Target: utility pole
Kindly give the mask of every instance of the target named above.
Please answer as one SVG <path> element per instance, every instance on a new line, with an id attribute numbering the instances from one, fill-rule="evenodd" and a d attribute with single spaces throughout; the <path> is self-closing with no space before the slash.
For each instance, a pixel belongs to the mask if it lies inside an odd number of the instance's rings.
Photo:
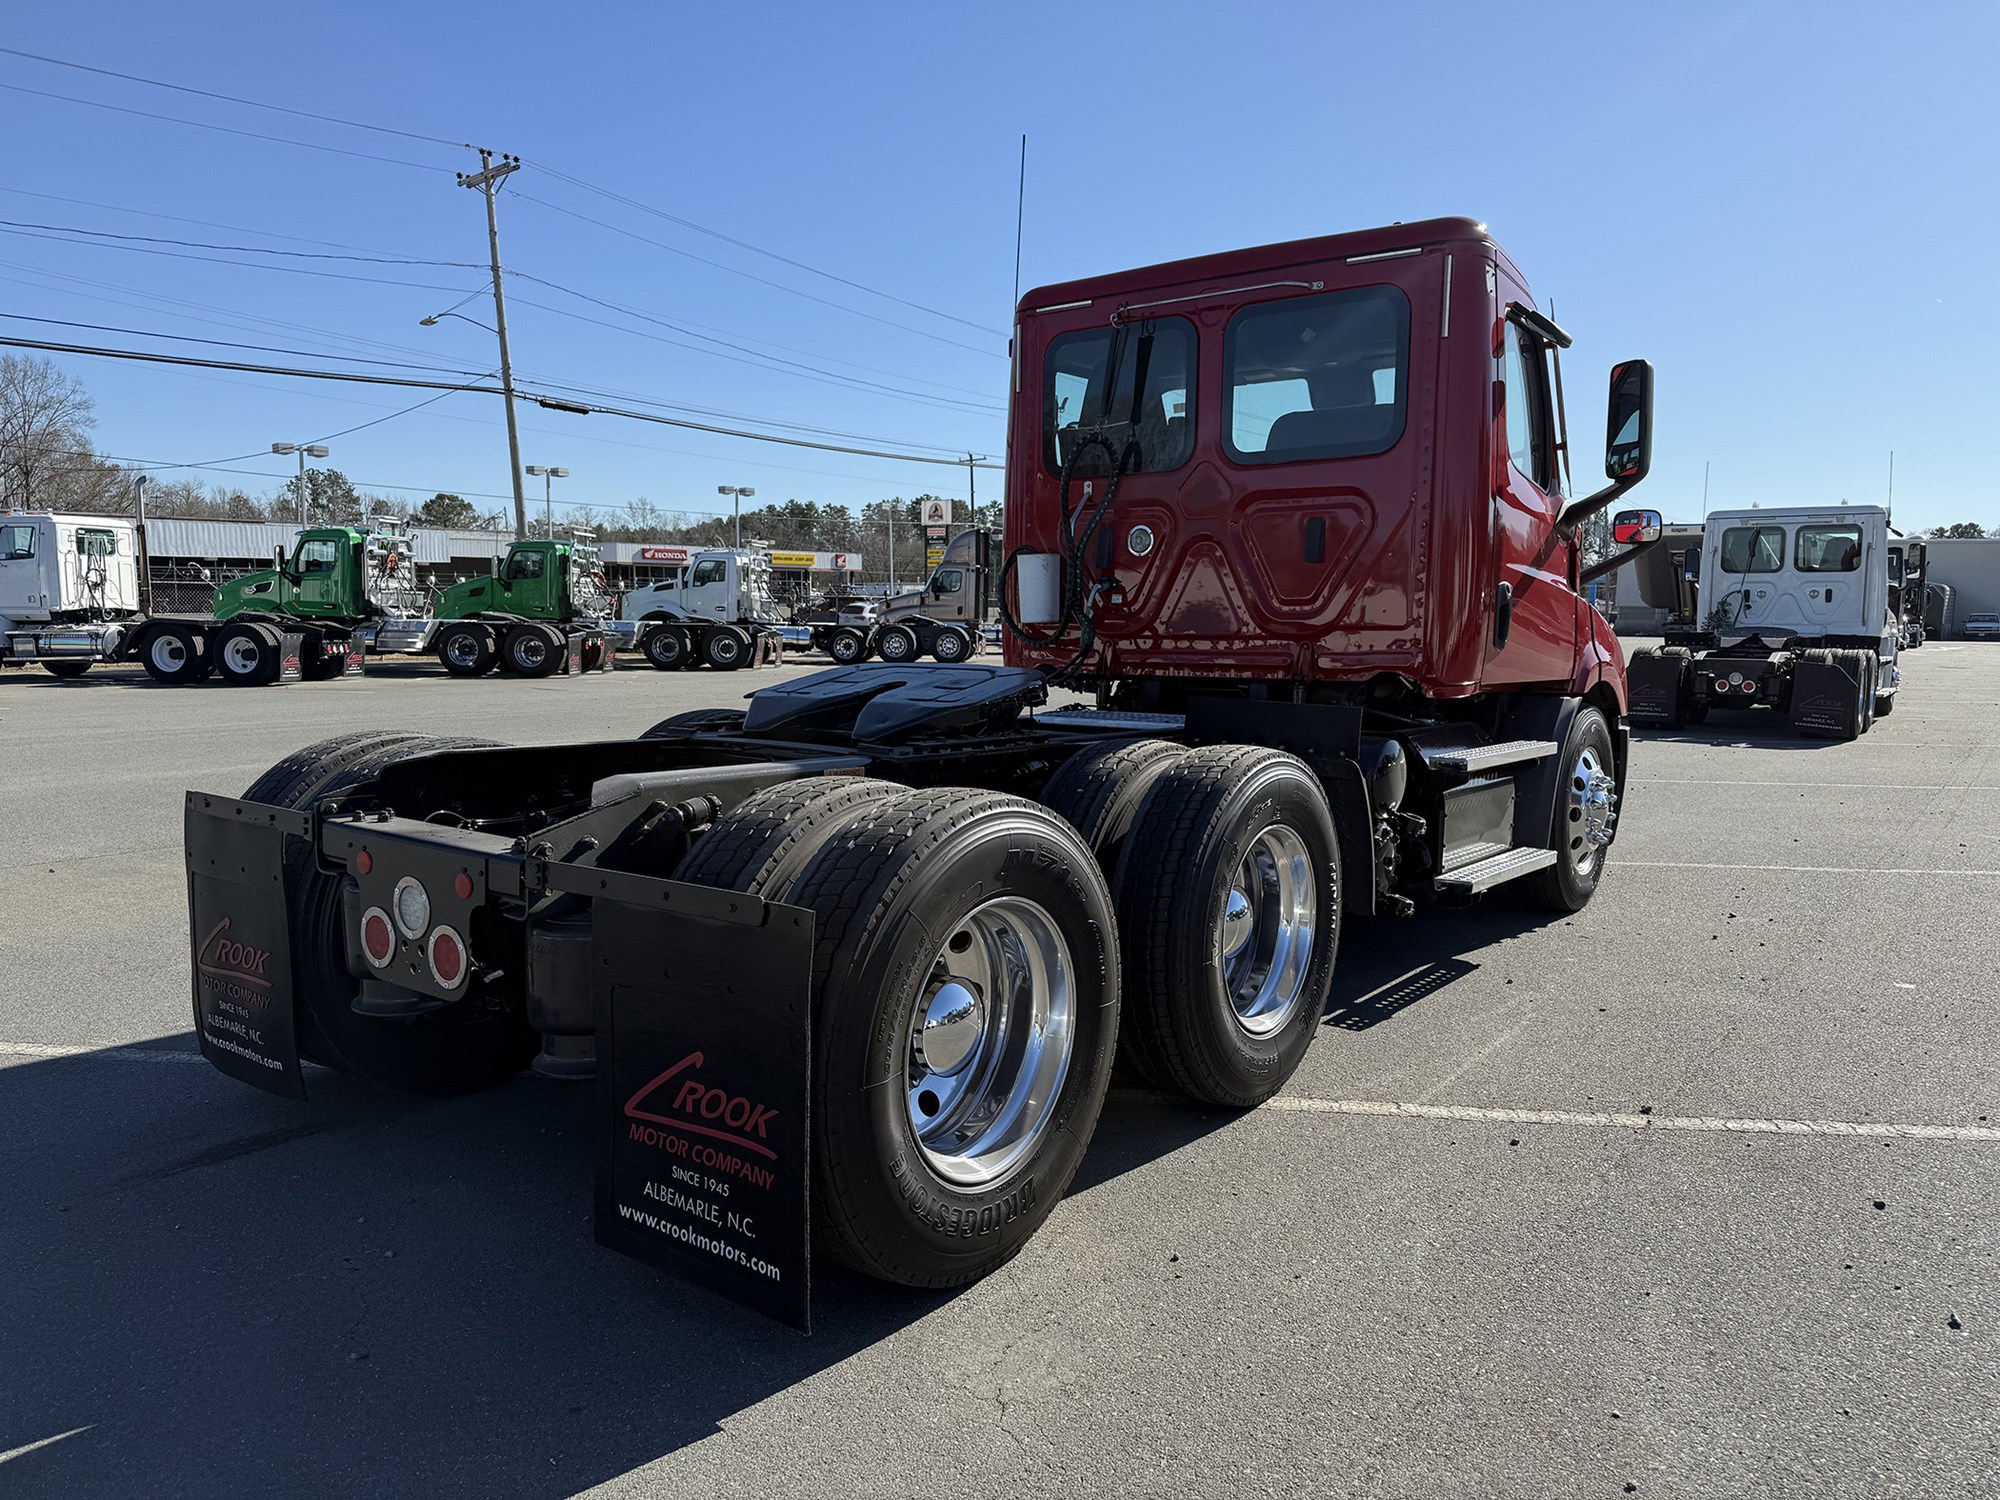
<path id="1" fill-rule="evenodd" d="M 496 197 L 499 183 L 521 166 L 518 156 L 504 155 L 496 166 L 492 152 L 481 147 L 482 170 L 472 174 L 458 173 L 459 186 L 480 191 L 485 199 L 491 269 L 505 413 L 516 524 L 516 540 L 527 539 L 524 482 L 520 456 L 505 309 L 502 271 L 498 247 Z"/>

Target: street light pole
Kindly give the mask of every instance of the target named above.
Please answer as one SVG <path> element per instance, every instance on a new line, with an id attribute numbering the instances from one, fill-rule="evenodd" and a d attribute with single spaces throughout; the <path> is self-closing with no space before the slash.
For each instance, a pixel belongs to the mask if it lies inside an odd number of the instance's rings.
<path id="1" fill-rule="evenodd" d="M 756 493 L 755 487 L 742 487 L 727 485 L 718 485 L 717 490 L 718 494 L 735 497 L 735 505 L 734 544 L 737 551 L 742 549 L 741 524 L 741 499 L 754 497 Z"/>
<path id="2" fill-rule="evenodd" d="M 552 479 L 558 477 L 568 477 L 570 472 L 566 467 L 551 467 L 530 465 L 525 470 L 526 475 L 543 477 L 545 481 L 545 533 L 548 540 L 553 540 L 552 500 Z"/>
<path id="3" fill-rule="evenodd" d="M 498 248 L 496 198 L 498 184 L 520 167 L 519 157 L 505 155 L 496 167 L 491 152 L 481 148 L 482 170 L 472 174 L 458 174 L 459 186 L 480 191 L 485 199 L 492 283 L 496 321 L 515 513 L 517 541 L 526 537 L 525 493 L 520 459 L 518 433 L 505 310 L 502 272 Z"/>
<path id="4" fill-rule="evenodd" d="M 283 456 L 296 453 L 298 457 L 299 516 L 301 529 L 309 525 L 308 502 L 308 492 L 305 476 L 305 462 L 307 457 L 322 458 L 329 456 L 330 450 L 327 446 L 318 444 L 273 443 L 271 447 L 271 453 Z"/>

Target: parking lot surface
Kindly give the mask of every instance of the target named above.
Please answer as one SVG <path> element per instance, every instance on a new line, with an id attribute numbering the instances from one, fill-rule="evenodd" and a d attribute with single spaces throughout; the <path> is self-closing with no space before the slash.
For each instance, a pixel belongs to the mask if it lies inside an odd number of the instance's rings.
<path id="1" fill-rule="evenodd" d="M 351 728 L 398 727 L 534 742 L 616 736 L 811 669 L 456 682 L 418 665 L 281 690 L 157 689 L 130 673 L 0 675 L 0 1265 L 0 1490 L 9 1495 L 780 1495 L 1983 1496 L 2000 1490 L 2000 645 L 1934 643 L 1907 657 L 1900 706 L 1857 743 L 1796 741 L 1762 711 L 1671 734 L 1641 732 L 1608 877 L 1583 914 L 1553 920 L 1507 902 L 1349 929 L 1323 1034 L 1280 1099 L 1247 1115 L 1191 1107 L 1120 1082 L 1071 1196 L 1010 1267 L 958 1295 L 914 1295 L 824 1270 L 809 1339 L 591 1243 L 592 1090 L 532 1079 L 446 1103 L 386 1097 L 317 1071 L 305 1106 L 235 1086 L 197 1058 L 190 1035 L 180 792 L 235 792 L 298 745 Z"/>

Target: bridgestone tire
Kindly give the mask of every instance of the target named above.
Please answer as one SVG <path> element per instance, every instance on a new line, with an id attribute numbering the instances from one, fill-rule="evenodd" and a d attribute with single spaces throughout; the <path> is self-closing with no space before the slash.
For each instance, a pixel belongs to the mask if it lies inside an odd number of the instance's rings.
<path id="1" fill-rule="evenodd" d="M 1520 882 L 1520 892 L 1530 905 L 1553 912 L 1572 913 L 1582 909 L 1593 896 L 1608 861 L 1610 845 L 1601 850 L 1587 872 L 1580 866 L 1589 849 L 1572 841 L 1580 837 L 1572 828 L 1571 797 L 1575 768 L 1585 748 L 1594 750 L 1599 763 L 1609 775 L 1616 763 L 1612 732 L 1601 710 L 1586 706 L 1577 710 L 1560 753 L 1555 805 L 1551 809 L 1551 845 L 1559 854 L 1556 863 Z M 1616 821 L 1611 826 L 1615 839 Z"/>
<path id="2" fill-rule="evenodd" d="M 709 631 L 702 645 L 702 656 L 707 665 L 718 671 L 735 671 L 751 663 L 754 644 L 749 634 L 733 626 L 723 625 Z"/>
<path id="3" fill-rule="evenodd" d="M 741 728 L 745 718 L 745 711 L 734 709 L 697 709 L 678 713 L 652 726 L 638 737 L 643 740 L 680 739 L 700 731 L 713 729 L 734 731 Z"/>
<path id="4" fill-rule="evenodd" d="M 209 647 L 215 669 L 225 682 L 240 686 L 264 686 L 276 681 L 282 668 L 280 639 L 272 627 L 253 623 L 226 626 L 213 637 Z"/>
<path id="5" fill-rule="evenodd" d="M 943 664 L 955 664 L 967 660 L 972 654 L 972 642 L 969 635 L 959 630 L 947 629 L 939 631 L 935 638 L 931 654 L 936 661 Z"/>
<path id="6" fill-rule="evenodd" d="M 701 836 L 674 872 L 673 879 L 742 892 L 786 886 L 844 824 L 867 814 L 872 804 L 908 791 L 901 785 L 863 777 L 810 777 L 784 782 L 750 796 Z"/>
<path id="7" fill-rule="evenodd" d="M 440 632 L 434 644 L 435 655 L 450 675 L 462 678 L 478 677 L 491 671 L 500 657 L 490 627 L 473 623 L 460 623 L 447 626 Z"/>
<path id="8" fill-rule="evenodd" d="M 1332 815 L 1321 785 L 1301 760 L 1283 752 L 1240 744 L 1195 749 L 1166 769 L 1146 792 L 1121 855 L 1115 885 L 1122 952 L 1127 1033 L 1143 1070 L 1154 1079 L 1202 1102 L 1245 1109 L 1274 1095 L 1296 1070 L 1319 1027 L 1330 991 L 1340 924 L 1339 854 Z M 1287 834 L 1302 848 L 1308 868 L 1298 888 L 1310 891 L 1315 904 L 1301 976 L 1267 1030 L 1255 1031 L 1238 1015 L 1225 969 L 1224 920 L 1240 871 L 1264 838 Z M 1263 941 L 1261 909 L 1248 941 Z"/>
<path id="9" fill-rule="evenodd" d="M 475 984 L 465 1000 L 409 1018 L 361 1017 L 351 1007 L 359 983 L 347 972 L 342 931 L 341 878 L 321 872 L 304 840 L 287 840 L 288 927 L 297 961 L 296 1031 L 301 1055 L 381 1089 L 446 1097 L 496 1085 L 519 1074 L 534 1057 L 540 1042 L 518 1009 L 484 1007 Z M 492 745 L 491 741 L 391 733 L 344 735 L 288 757 L 252 784 L 244 799 L 308 810 L 374 779 L 386 765 L 421 754 Z"/>
<path id="10" fill-rule="evenodd" d="M 877 638 L 877 652 L 883 661 L 898 664 L 902 664 L 917 660 L 921 653 L 920 643 L 915 633 L 907 627 L 897 625 L 885 628 Z"/>
<path id="11" fill-rule="evenodd" d="M 825 653 L 835 662 L 844 665 L 859 663 L 869 654 L 866 639 L 861 632 L 851 629 L 843 629 L 834 632 L 828 640 Z"/>
<path id="12" fill-rule="evenodd" d="M 815 911 L 812 1192 L 814 1246 L 821 1252 L 877 1279 L 919 1287 L 951 1287 L 977 1280 L 1011 1259 L 1052 1211 L 1078 1169 L 1101 1111 L 1115 1050 L 1119 1014 L 1117 949 L 1110 897 L 1090 853 L 1072 829 L 1037 805 L 993 792 L 940 788 L 876 802 L 821 849 L 795 881 L 759 894 Z M 937 1170 L 920 1145 L 907 1096 L 916 1009 L 944 942 L 977 910 L 1005 899 L 1034 904 L 1065 946 L 1070 1044 L 1066 1066 L 1045 1099 L 1041 1126 L 1019 1159 L 979 1186 L 949 1179 Z"/>
<path id="13" fill-rule="evenodd" d="M 679 670 L 688 665 L 692 654 L 688 637 L 680 627 L 660 623 L 647 629 L 640 639 L 640 650 L 649 663 L 658 670 Z"/>
<path id="14" fill-rule="evenodd" d="M 538 622 L 528 622 L 516 625 L 507 632 L 501 647 L 501 655 L 510 671 L 527 678 L 541 678 L 550 675 L 560 663 L 564 645 L 559 635 L 549 627 Z"/>
<path id="15" fill-rule="evenodd" d="M 88 672 L 93 663 L 88 660 L 52 660 L 41 663 L 45 670 L 54 677 L 65 680 L 74 680 L 83 676 Z"/>

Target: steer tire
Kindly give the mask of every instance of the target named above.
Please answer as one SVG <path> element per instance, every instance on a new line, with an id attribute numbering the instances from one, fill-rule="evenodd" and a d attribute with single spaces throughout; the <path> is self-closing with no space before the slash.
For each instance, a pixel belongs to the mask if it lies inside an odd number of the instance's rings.
<path id="1" fill-rule="evenodd" d="M 680 670 L 688 665 L 692 657 L 692 650 L 687 633 L 679 626 L 661 623 L 646 628 L 639 642 L 640 651 L 654 668 L 665 671 Z"/>
<path id="2" fill-rule="evenodd" d="M 177 623 L 165 623 L 150 631 L 138 653 L 142 666 L 154 681 L 163 685 L 185 685 L 207 676 L 212 666 L 203 632 L 198 627 Z"/>
<path id="3" fill-rule="evenodd" d="M 1339 855 L 1332 814 L 1320 782 L 1302 761 L 1279 750 L 1220 744 L 1191 751 L 1163 771 L 1144 796 L 1121 855 L 1115 885 L 1123 958 L 1127 1032 L 1142 1070 L 1159 1082 L 1207 1104 L 1251 1108 L 1275 1094 L 1298 1067 L 1322 1020 L 1331 986 L 1340 922 Z M 1253 981 L 1265 941 L 1278 931 L 1261 896 L 1252 909 L 1245 970 L 1232 977 L 1225 950 L 1232 927 L 1224 919 L 1261 841 L 1268 837 L 1303 855 L 1306 870 L 1292 886 L 1313 899 L 1312 921 L 1301 924 L 1307 952 L 1288 965 L 1290 1001 L 1244 1016 L 1234 992 Z M 1272 865 L 1294 873 L 1297 861 L 1289 857 Z"/>
<path id="4" fill-rule="evenodd" d="M 439 661 L 451 676 L 463 678 L 474 678 L 490 672 L 498 662 L 499 654 L 491 627 L 477 623 L 461 622 L 443 627 L 435 640 L 434 651 Z"/>
<path id="5" fill-rule="evenodd" d="M 711 629 L 704 638 L 701 649 L 702 658 L 710 668 L 720 671 L 735 671 L 751 663 L 754 643 L 748 633 L 734 626 L 721 625 Z"/>
<path id="6" fill-rule="evenodd" d="M 42 661 L 42 665 L 50 675 L 63 680 L 74 680 L 85 675 L 93 664 L 90 660 L 59 660 Z"/>
<path id="7" fill-rule="evenodd" d="M 878 1279 L 915 1287 L 953 1287 L 974 1281 L 1009 1261 L 1050 1213 L 1072 1180 L 1095 1128 L 1109 1082 L 1118 1025 L 1117 947 L 1110 896 L 1089 852 L 1071 828 L 1035 804 L 997 793 L 955 788 L 913 792 L 873 802 L 819 851 L 796 879 L 758 892 L 814 911 L 811 1193 L 816 1250 Z M 914 1117 L 924 1104 L 912 1097 L 916 1018 L 944 957 L 976 912 L 1003 927 L 1026 910 L 1066 949 L 1067 1063 L 1058 1076 L 1030 1070 L 1048 1089 L 998 1111 L 997 1118 L 1040 1122 L 1011 1160 L 994 1158 L 986 1181 L 949 1176 L 922 1143 Z M 982 1029 L 980 1048 L 1031 1035 L 1050 1046 L 1058 1032 L 1018 1020 L 1002 1033 Z M 1007 1078 L 1004 1063 L 987 1074 L 983 1060 L 978 1078 Z M 1020 993 L 1001 982 L 996 993 Z"/>
<path id="8" fill-rule="evenodd" d="M 1584 815 L 1570 804 L 1572 793 L 1583 790 L 1576 786 L 1576 769 L 1585 749 L 1592 750 L 1604 771 L 1612 773 L 1616 763 L 1612 732 L 1601 710 L 1586 705 L 1576 712 L 1560 754 L 1555 782 L 1557 801 L 1550 811 L 1550 847 L 1557 851 L 1557 862 L 1521 882 L 1521 893 L 1534 907 L 1560 913 L 1574 913 L 1588 903 L 1601 879 L 1611 846 L 1598 850 L 1596 859 L 1590 861 L 1588 843 L 1580 830 Z M 1612 835 L 1616 832 L 1614 804 Z"/>
<path id="9" fill-rule="evenodd" d="M 501 647 L 501 658 L 509 671 L 527 678 L 543 678 L 553 673 L 560 664 L 565 645 L 560 635 L 547 625 L 531 621 L 513 626 L 504 637 Z"/>
<path id="10" fill-rule="evenodd" d="M 464 1001 L 406 1018 L 359 1016 L 351 1007 L 359 982 L 347 971 L 342 929 L 341 876 L 321 872 L 306 840 L 286 840 L 287 925 L 294 955 L 296 1033 L 301 1056 L 384 1090 L 440 1096 L 462 1094 L 502 1083 L 524 1070 L 540 1044 L 518 1003 L 487 1005 L 475 979 Z M 291 756 L 260 778 L 245 799 L 264 789 L 284 798 L 282 804 L 306 811 L 371 780 L 393 762 L 438 751 L 491 746 L 492 741 L 390 733 L 344 736 Z"/>
<path id="11" fill-rule="evenodd" d="M 861 777 L 808 777 L 784 782 L 751 795 L 700 837 L 675 870 L 673 879 L 739 892 L 781 887 L 791 880 L 843 824 L 865 814 L 872 803 L 907 791 L 899 784 Z"/>
<path id="12" fill-rule="evenodd" d="M 738 709 L 696 709 L 682 712 L 660 721 L 637 737 L 644 740 L 681 739 L 697 732 L 710 729 L 732 731 L 740 729 L 744 723 L 745 711 Z"/>

